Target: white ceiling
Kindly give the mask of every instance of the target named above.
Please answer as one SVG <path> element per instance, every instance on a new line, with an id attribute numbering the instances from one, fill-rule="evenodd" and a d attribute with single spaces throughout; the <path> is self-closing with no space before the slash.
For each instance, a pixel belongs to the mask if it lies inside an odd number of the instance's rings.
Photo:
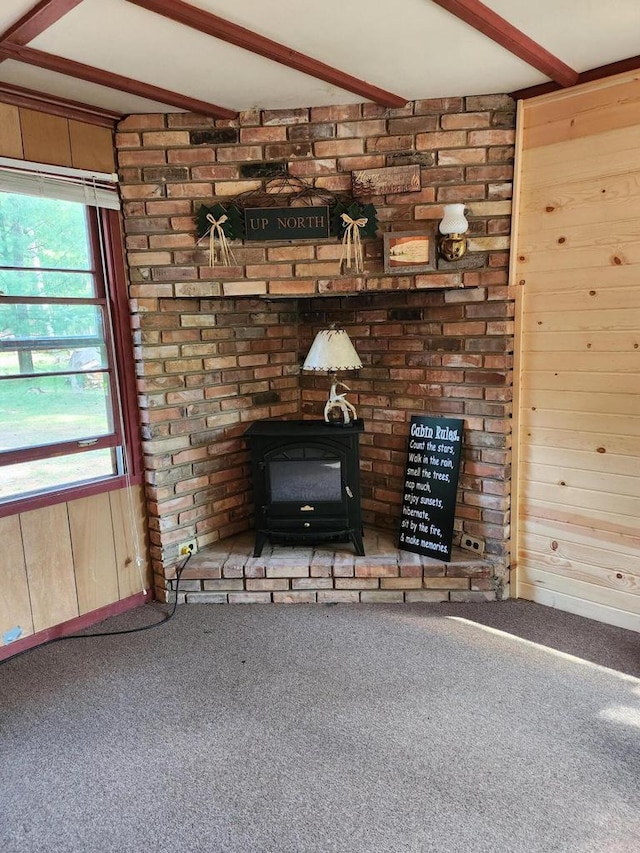
<path id="1" fill-rule="evenodd" d="M 549 77 L 429 0 L 264 0 L 188 0 L 191 4 L 408 100 L 512 91 L 549 82 Z M 343 104 L 362 101 L 363 97 L 175 22 L 124 0 L 84 0 L 28 43 L 29 47 L 236 111 L 257 107 L 267 109 Z M 484 0 L 484 4 L 579 73 L 640 54 L 640 0 Z M 176 111 L 179 107 L 10 59 L 0 64 L 0 82 L 122 113 Z M 0 9 L 0 34 L 36 5 L 36 0 L 4 0 Z"/>

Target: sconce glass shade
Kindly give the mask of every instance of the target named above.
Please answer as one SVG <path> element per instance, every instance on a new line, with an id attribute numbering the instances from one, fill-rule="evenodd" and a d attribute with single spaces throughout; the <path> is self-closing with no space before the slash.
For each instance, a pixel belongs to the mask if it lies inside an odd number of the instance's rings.
<path id="1" fill-rule="evenodd" d="M 443 217 L 439 225 L 439 229 L 440 233 L 446 235 L 455 234 L 460 235 L 466 233 L 469 226 L 464 214 L 465 208 L 465 204 L 450 204 L 444 206 Z"/>
<path id="2" fill-rule="evenodd" d="M 345 330 L 341 329 L 328 329 L 318 332 L 304 362 L 302 369 L 306 370 L 327 371 L 350 370 L 362 368 L 362 363 Z"/>

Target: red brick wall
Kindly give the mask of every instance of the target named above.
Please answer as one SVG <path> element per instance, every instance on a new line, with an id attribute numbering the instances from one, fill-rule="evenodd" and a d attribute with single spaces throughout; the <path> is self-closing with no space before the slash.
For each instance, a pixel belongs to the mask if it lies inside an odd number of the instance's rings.
<path id="1" fill-rule="evenodd" d="M 176 561 L 179 542 L 197 538 L 199 547 L 246 529 L 251 522 L 248 457 L 241 437 L 249 422 L 258 418 L 293 416 L 299 412 L 298 323 L 295 303 L 288 299 L 270 303 L 253 300 L 163 298 L 145 299 L 135 319 L 139 328 L 138 369 L 152 558 L 159 587 Z"/>
<path id="2" fill-rule="evenodd" d="M 313 299 L 301 304 L 301 351 L 306 352 L 316 331 L 335 321 L 343 324 L 363 361 L 363 369 L 344 377 L 352 390 L 348 396 L 367 425 L 361 440 L 361 473 L 365 522 L 383 529 L 398 529 L 407 448 L 408 426 L 412 413 L 464 419 L 464 439 L 455 529 L 485 541 L 487 555 L 506 558 L 509 520 L 510 433 L 513 345 L 511 322 L 513 304 L 507 298 L 507 287 L 481 287 L 466 289 L 371 294 L 356 298 Z M 301 378 L 303 415 L 319 416 L 326 398 L 327 380 L 305 373 Z"/>
<path id="3" fill-rule="evenodd" d="M 139 342 L 137 353 L 154 563 L 160 586 L 176 559 L 178 541 L 197 537 L 199 548 L 250 525 L 251 511 L 246 452 L 241 437 L 248 421 L 266 417 L 320 416 L 325 392 L 320 379 L 299 376 L 299 365 L 317 328 L 330 319 L 346 324 L 366 367 L 350 383 L 367 431 L 362 445 L 366 521 L 383 527 L 397 523 L 409 415 L 430 413 L 464 417 L 467 435 L 456 526 L 487 541 L 487 552 L 506 557 L 508 546 L 508 503 L 512 329 L 512 306 L 507 288 L 514 117 L 512 101 L 505 95 L 413 102 L 395 111 L 369 104 L 243 113 L 235 123 L 185 114 L 131 116 L 119 125 L 117 139 L 133 311 Z M 285 163 L 289 173 L 322 188 L 349 193 L 352 170 L 415 163 L 421 166 L 421 190 L 374 198 L 381 231 L 433 228 L 446 202 L 466 202 L 470 224 L 468 255 L 458 264 L 439 263 L 434 272 L 410 276 L 384 275 L 381 238 L 365 241 L 365 271 L 359 277 L 339 272 L 340 244 L 336 241 L 232 245 L 238 267 L 209 268 L 206 247 L 196 245 L 194 215 L 201 204 L 228 200 L 245 191 L 265 186 L 259 170 L 269 163 Z"/>

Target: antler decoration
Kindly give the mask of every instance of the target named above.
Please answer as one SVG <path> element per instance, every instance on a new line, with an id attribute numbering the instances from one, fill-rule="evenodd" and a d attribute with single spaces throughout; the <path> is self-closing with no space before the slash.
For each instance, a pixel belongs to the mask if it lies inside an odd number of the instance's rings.
<path id="1" fill-rule="evenodd" d="M 364 217 L 354 219 L 347 213 L 341 213 L 341 219 L 343 224 L 344 232 L 342 243 L 342 251 L 340 259 L 340 268 L 344 259 L 346 262 L 346 267 L 352 269 L 352 250 L 353 252 L 353 268 L 356 273 L 363 273 L 363 255 L 360 231 L 367 225 L 368 219 Z"/>

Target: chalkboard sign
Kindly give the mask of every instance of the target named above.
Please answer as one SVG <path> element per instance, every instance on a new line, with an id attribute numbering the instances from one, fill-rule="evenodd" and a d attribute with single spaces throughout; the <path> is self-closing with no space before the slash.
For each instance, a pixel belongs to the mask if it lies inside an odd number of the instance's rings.
<path id="1" fill-rule="evenodd" d="M 399 544 L 400 549 L 422 554 L 446 561 L 450 559 L 454 524 L 456 495 L 461 455 L 463 420 L 420 416 L 412 416 L 410 429 L 403 495 Z"/>

